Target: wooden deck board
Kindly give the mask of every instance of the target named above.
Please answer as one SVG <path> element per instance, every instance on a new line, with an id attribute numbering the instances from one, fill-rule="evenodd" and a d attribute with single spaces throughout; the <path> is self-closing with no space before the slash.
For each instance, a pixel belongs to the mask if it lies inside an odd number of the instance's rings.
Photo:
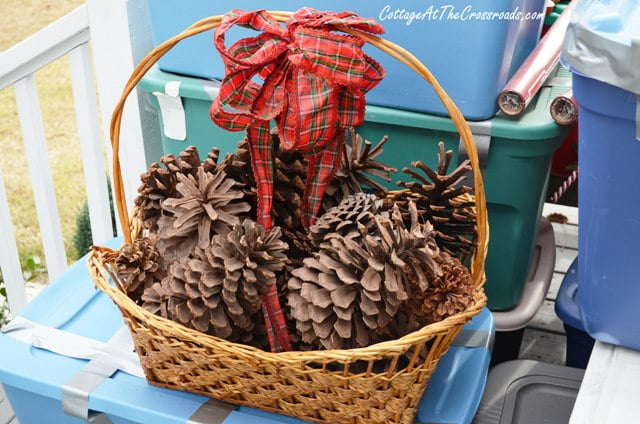
<path id="1" fill-rule="evenodd" d="M 543 211 L 545 217 L 552 213 L 559 213 L 565 216 L 568 220 L 566 224 L 553 223 L 554 232 L 556 243 L 556 260 L 553 277 L 544 303 L 532 321 L 525 330 L 520 352 L 520 359 L 531 359 L 550 363 L 563 365 L 565 361 L 566 339 L 562 322 L 555 313 L 555 302 L 560 287 L 566 272 L 578 253 L 578 212 L 576 208 L 559 205 L 545 204 Z"/>
<path id="2" fill-rule="evenodd" d="M 556 247 L 556 263 L 554 271 L 562 273 L 566 273 L 573 261 L 578 254 L 577 249 L 572 249 L 566 248 Z"/>
<path id="3" fill-rule="evenodd" d="M 530 359 L 560 365 L 564 365 L 565 361 L 566 343 L 564 335 L 557 334 L 526 327 L 519 355 L 520 359 Z"/>
<path id="4" fill-rule="evenodd" d="M 570 224 L 577 225 L 579 224 L 578 215 L 578 208 L 574 207 L 567 206 L 549 203 L 545 203 L 543 207 L 543 216 L 547 217 L 550 213 L 558 213 L 568 218 Z"/>
<path id="5" fill-rule="evenodd" d="M 556 241 L 556 245 L 560 247 L 566 247 L 576 249 L 578 248 L 578 226 L 570 224 L 562 224 L 554 223 L 552 224 Z"/>
<path id="6" fill-rule="evenodd" d="M 545 300 L 542 306 L 534 318 L 534 319 L 528 326 L 528 328 L 560 334 L 564 334 L 565 333 L 562 321 L 557 316 L 555 312 L 555 301 Z"/>
<path id="7" fill-rule="evenodd" d="M 546 300 L 550 300 L 555 301 L 557 297 L 560 287 L 566 273 L 554 272 L 550 286 L 548 292 L 546 296 Z"/>

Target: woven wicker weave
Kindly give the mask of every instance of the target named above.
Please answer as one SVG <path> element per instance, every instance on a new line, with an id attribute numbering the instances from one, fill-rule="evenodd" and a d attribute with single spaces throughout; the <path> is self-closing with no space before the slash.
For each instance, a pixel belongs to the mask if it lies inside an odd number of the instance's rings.
<path id="1" fill-rule="evenodd" d="M 459 111 L 428 70 L 412 55 L 397 45 L 370 34 L 344 29 L 348 33 L 361 38 L 404 63 L 431 84 L 447 109 L 461 136 L 473 165 L 477 221 L 477 249 L 471 261 L 471 272 L 475 287 L 473 304 L 465 311 L 400 338 L 358 349 L 323 351 L 271 353 L 204 334 L 147 312 L 127 296 L 113 266 L 118 251 L 94 246 L 88 261 L 89 270 L 98 288 L 105 292 L 117 305 L 130 329 L 148 381 L 155 385 L 202 394 L 237 404 L 248 405 L 316 422 L 347 423 L 412 423 L 419 401 L 437 364 L 463 326 L 484 307 L 486 300 L 483 289 L 488 227 L 483 182 L 479 172 L 477 153 L 469 127 Z M 157 47 L 134 70 L 115 109 L 110 127 L 113 150 L 113 170 L 115 199 L 126 243 L 141 235 L 141 224 L 135 219 L 130 224 L 125 203 L 118 153 L 121 120 L 125 99 L 142 77 L 158 59 L 180 40 L 218 26 L 223 16 L 216 16 L 199 21 L 180 34 Z M 268 12 L 283 23 L 292 15 L 288 12 Z"/>

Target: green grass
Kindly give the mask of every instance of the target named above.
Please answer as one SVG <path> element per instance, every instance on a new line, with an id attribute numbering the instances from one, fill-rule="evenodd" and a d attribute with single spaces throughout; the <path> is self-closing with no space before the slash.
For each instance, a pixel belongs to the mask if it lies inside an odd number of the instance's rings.
<path id="1" fill-rule="evenodd" d="M 75 115 L 70 80 L 68 59 L 63 58 L 36 72 L 36 80 L 43 117 L 48 150 L 66 249 L 70 258 L 75 256 L 72 241 L 76 217 L 83 204 L 85 193 Z M 36 213 L 18 117 L 13 87 L 0 91 L 0 168 L 3 174 L 18 246 L 23 264 L 30 257 L 43 256 Z M 82 4 L 83 0 L 58 0 L 51 2 L 32 0 L 1 0 L 0 5 L 0 16 L 4 16 L 0 35 L 0 50 L 5 50 Z"/>

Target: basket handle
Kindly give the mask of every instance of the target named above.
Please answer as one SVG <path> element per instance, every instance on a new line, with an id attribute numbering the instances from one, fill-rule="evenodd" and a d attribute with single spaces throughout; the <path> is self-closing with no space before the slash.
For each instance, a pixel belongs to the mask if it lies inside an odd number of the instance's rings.
<path id="1" fill-rule="evenodd" d="M 341 31 L 360 38 L 405 64 L 430 84 L 447 110 L 462 139 L 472 166 L 474 182 L 477 223 L 478 245 L 472 260 L 472 276 L 474 283 L 478 286 L 484 282 L 484 262 L 486 257 L 488 242 L 488 226 L 485 191 L 479 164 L 477 149 L 470 129 L 465 119 L 457 107 L 432 74 L 414 55 L 396 44 L 371 34 L 344 27 L 336 27 Z M 161 57 L 181 40 L 215 28 L 222 22 L 223 16 L 219 15 L 200 20 L 176 36 L 164 42 L 155 48 L 141 60 L 132 73 L 113 112 L 110 127 L 110 134 L 113 153 L 113 174 L 115 202 L 125 242 L 130 243 L 132 238 L 132 230 L 126 205 L 119 155 L 121 123 L 125 102 L 128 96 L 145 74 Z M 279 22 L 286 22 L 293 14 L 292 12 L 268 11 Z"/>

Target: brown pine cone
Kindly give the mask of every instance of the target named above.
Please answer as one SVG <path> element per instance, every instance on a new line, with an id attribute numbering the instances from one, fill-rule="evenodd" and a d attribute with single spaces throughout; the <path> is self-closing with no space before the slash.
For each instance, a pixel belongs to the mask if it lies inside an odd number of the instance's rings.
<path id="1" fill-rule="evenodd" d="M 372 143 L 362 138 L 353 128 L 349 128 L 342 152 L 340 168 L 336 172 L 332 181 L 327 188 L 323 200 L 323 208 L 327 210 L 339 204 L 344 197 L 361 192 L 372 192 L 383 196 L 387 191 L 386 187 L 370 177 L 377 177 L 386 181 L 391 181 L 390 173 L 396 173 L 397 169 L 375 160 L 382 153 L 384 144 L 389 140 L 385 135 L 376 146 L 372 148 Z"/>
<path id="2" fill-rule="evenodd" d="M 451 256 L 445 252 L 441 252 L 440 256 L 435 259 L 443 273 L 429 283 L 429 287 L 424 291 L 418 292 L 409 308 L 411 316 L 408 321 L 414 323 L 412 330 L 416 330 L 426 325 L 440 321 L 448 317 L 464 311 L 473 303 L 473 296 L 474 286 L 469 269 L 462 264 L 459 259 Z"/>
<path id="3" fill-rule="evenodd" d="M 157 232 L 157 222 L 162 214 L 162 202 L 168 198 L 176 197 L 177 174 L 188 175 L 195 175 L 200 163 L 198 152 L 194 146 L 189 146 L 177 156 L 171 154 L 163 156 L 161 160 L 162 166 L 157 163 L 151 164 L 148 170 L 141 175 L 141 184 L 138 189 L 139 195 L 134 201 L 138 208 L 138 215 L 144 227 L 152 232 Z M 210 152 L 205 164 L 205 168 L 210 167 L 212 158 L 217 162 L 217 148 Z"/>
<path id="4" fill-rule="evenodd" d="M 246 202 L 242 202 L 243 194 L 235 181 L 231 179 L 219 168 L 212 174 L 205 171 L 203 167 L 199 167 L 195 176 L 177 174 L 178 183 L 175 189 L 180 196 L 163 200 L 162 205 L 163 210 L 172 215 L 163 215 L 158 222 L 159 232 L 158 249 L 168 261 L 187 256 L 196 245 L 202 249 L 209 245 L 212 234 L 223 234 L 229 231 L 230 227 L 239 223 L 241 214 L 249 211 L 250 207 Z"/>
<path id="5" fill-rule="evenodd" d="M 338 235 L 329 239 L 313 257 L 305 259 L 302 266 L 292 271 L 293 276 L 288 283 L 288 304 L 303 342 L 327 349 L 355 348 L 396 337 L 394 318 L 409 298 L 414 284 L 424 291 L 429 281 L 441 272 L 433 258 L 439 254 L 428 225 L 419 225 L 416 221 L 411 229 L 406 228 L 397 207 L 390 216 L 375 216 L 375 234 L 357 234 L 353 232 L 346 236 Z"/>
<path id="6" fill-rule="evenodd" d="M 360 233 L 359 227 L 363 226 L 367 231 L 372 229 L 375 225 L 374 216 L 382 209 L 383 201 L 378 199 L 376 195 L 363 193 L 357 193 L 343 198 L 339 205 L 328 210 L 316 220 L 316 222 L 309 229 L 309 237 L 313 245 L 318 247 L 333 237 L 340 236 L 345 237 L 352 232 Z"/>
<path id="7" fill-rule="evenodd" d="M 219 155 L 220 152 L 219 149 L 214 147 L 208 154 L 204 161 L 203 160 L 202 166 L 205 171 L 210 173 L 214 173 L 218 167 Z"/>
<path id="8" fill-rule="evenodd" d="M 286 245 L 279 239 L 280 235 L 278 226 L 267 234 L 261 225 L 246 219 L 242 224 L 237 224 L 226 235 L 218 234 L 213 237 L 210 245 L 204 249 L 196 248 L 192 257 L 183 257 L 171 265 L 168 276 L 163 280 L 160 287 L 155 286 L 143 296 L 144 308 L 155 313 L 166 310 L 167 318 L 202 332 L 234 341 L 248 343 L 256 333 L 255 323 L 261 307 L 261 295 L 267 292 L 276 281 L 276 273 L 285 266 L 286 258 L 284 252 Z"/>
<path id="9" fill-rule="evenodd" d="M 150 229 L 152 231 L 157 231 L 157 222 L 161 215 L 162 211 L 161 202 L 167 198 L 174 196 L 175 190 L 175 177 L 167 170 L 163 168 L 157 163 L 153 163 L 146 172 L 141 175 L 141 185 L 138 189 L 139 195 L 135 200 L 135 204 L 138 208 L 138 215 L 144 228 Z"/>
<path id="10" fill-rule="evenodd" d="M 192 145 L 190 145 L 177 156 L 170 154 L 166 155 L 161 158 L 161 161 L 172 174 L 195 175 L 199 166 L 201 165 L 199 154 L 196 147 Z"/>
<path id="11" fill-rule="evenodd" d="M 287 255 L 290 263 L 297 266 L 301 264 L 303 259 L 311 256 L 316 249 L 313 245 L 308 235 L 304 230 L 290 230 L 282 227 L 282 240 L 289 246 Z"/>
<path id="12" fill-rule="evenodd" d="M 420 161 L 415 161 L 411 164 L 414 169 L 404 168 L 403 172 L 411 176 L 415 180 L 408 182 L 397 182 L 398 186 L 408 189 L 407 191 L 392 194 L 385 200 L 389 206 L 397 204 L 408 218 L 406 206 L 410 200 L 416 203 L 422 221 L 430 221 L 436 232 L 435 237 L 439 246 L 457 257 L 464 258 L 470 256 L 475 248 L 476 216 L 472 209 L 473 204 L 465 195 L 473 189 L 462 184 L 472 169 L 468 160 L 459 165 L 453 172 L 447 174 L 452 157 L 452 151 L 444 152 L 444 143 L 439 142 L 439 164 L 436 171 Z M 418 170 L 427 176 L 422 175 Z"/>
<path id="13" fill-rule="evenodd" d="M 277 146 L 274 160 L 275 164 L 274 171 L 274 182 L 273 215 L 275 224 L 285 228 L 296 230 L 302 229 L 301 218 L 301 213 L 305 188 L 307 166 L 307 162 L 303 155 L 297 151 L 293 150 L 284 150 L 279 144 L 277 135 L 273 135 L 274 139 Z"/>
<path id="14" fill-rule="evenodd" d="M 155 282 L 159 282 L 165 277 L 166 273 L 162 265 L 162 258 L 157 250 L 153 241 L 147 238 L 138 238 L 130 244 L 126 244 L 121 248 L 115 261 L 116 271 L 124 285 L 127 295 L 135 301 L 139 302 L 143 292 L 148 288 L 152 286 Z"/>
<path id="15" fill-rule="evenodd" d="M 274 155 L 274 191 L 272 211 L 275 225 L 295 231 L 301 229 L 301 217 L 302 201 L 304 194 L 306 177 L 307 163 L 302 154 L 294 150 L 285 150 L 280 146 L 277 132 L 271 131 Z M 239 142 L 235 153 L 227 155 L 220 166 L 230 177 L 244 185 L 243 189 L 248 202 L 252 205 L 252 216 L 255 216 L 257 195 L 256 190 L 256 184 L 252 169 L 248 143 L 246 139 Z"/>

